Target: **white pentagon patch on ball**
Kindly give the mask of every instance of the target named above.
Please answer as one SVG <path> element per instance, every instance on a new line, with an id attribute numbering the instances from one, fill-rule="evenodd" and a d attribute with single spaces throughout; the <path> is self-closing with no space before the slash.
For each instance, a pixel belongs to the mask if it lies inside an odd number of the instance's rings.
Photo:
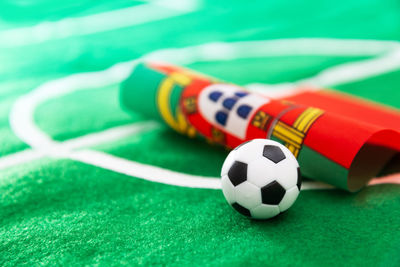
<path id="1" fill-rule="evenodd" d="M 295 157 L 286 147 L 279 143 L 268 139 L 255 139 L 242 144 L 230 152 L 223 165 L 221 172 L 221 182 L 223 193 L 228 203 L 237 211 L 243 215 L 256 219 L 266 219 L 271 218 L 287 210 L 293 205 L 299 194 L 301 186 L 301 177 L 299 165 Z"/>

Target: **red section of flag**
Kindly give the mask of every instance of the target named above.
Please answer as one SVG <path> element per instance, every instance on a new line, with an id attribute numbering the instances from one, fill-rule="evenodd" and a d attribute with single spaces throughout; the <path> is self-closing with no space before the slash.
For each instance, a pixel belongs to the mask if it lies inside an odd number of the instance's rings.
<path id="1" fill-rule="evenodd" d="M 326 114 L 322 115 L 312 126 L 306 136 L 304 143 L 311 148 L 337 163 L 349 169 L 351 164 L 359 150 L 366 142 L 377 145 L 383 146 L 397 150 L 400 150 L 400 143 L 396 141 L 399 137 L 400 125 L 400 113 L 394 109 L 389 108 L 375 103 L 353 97 L 349 95 L 329 90 L 323 91 L 307 91 L 284 99 L 300 104 L 311 106 L 325 110 Z"/>
<path id="2" fill-rule="evenodd" d="M 400 111 L 369 101 L 360 99 L 347 94 L 329 90 L 322 90 L 320 91 L 305 91 L 299 94 L 284 98 L 287 100 L 295 102 L 297 104 L 316 107 L 324 110 L 328 112 L 343 116 L 357 121 L 361 121 L 383 127 L 395 130 L 400 131 Z"/>
<path id="3" fill-rule="evenodd" d="M 315 122 L 308 132 L 305 138 L 304 143 L 311 148 L 335 162 L 346 168 L 350 167 L 353 160 L 359 150 L 372 135 L 372 133 L 379 129 L 375 126 L 369 125 L 352 120 L 330 114 L 324 114 Z"/>

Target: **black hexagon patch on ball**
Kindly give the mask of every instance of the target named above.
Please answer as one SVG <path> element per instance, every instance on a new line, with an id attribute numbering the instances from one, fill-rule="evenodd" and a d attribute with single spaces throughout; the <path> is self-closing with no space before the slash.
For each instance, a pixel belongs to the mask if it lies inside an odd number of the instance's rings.
<path id="1" fill-rule="evenodd" d="M 261 188 L 262 199 L 262 203 L 265 204 L 274 205 L 278 205 L 281 201 L 285 195 L 286 191 L 277 181 L 274 181 Z"/>
<path id="2" fill-rule="evenodd" d="M 247 180 L 247 164 L 239 161 L 235 161 L 232 165 L 228 172 L 228 177 L 233 185 L 236 186 Z"/>
<path id="3" fill-rule="evenodd" d="M 243 215 L 249 217 L 251 217 L 251 215 L 250 211 L 246 208 L 237 203 L 233 203 L 232 206 L 234 209 Z"/>
<path id="4" fill-rule="evenodd" d="M 300 169 L 298 166 L 297 171 L 297 184 L 296 184 L 300 192 L 301 189 L 302 179 L 302 178 Z"/>
<path id="5" fill-rule="evenodd" d="M 263 156 L 268 159 L 272 161 L 277 164 L 278 163 L 283 160 L 287 158 L 286 157 L 282 150 L 277 146 L 269 145 L 265 145 L 263 151 Z"/>

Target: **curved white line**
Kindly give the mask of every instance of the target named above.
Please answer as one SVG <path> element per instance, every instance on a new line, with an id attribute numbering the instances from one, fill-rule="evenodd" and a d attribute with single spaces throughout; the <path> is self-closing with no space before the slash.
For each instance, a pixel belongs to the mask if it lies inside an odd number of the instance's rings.
<path id="1" fill-rule="evenodd" d="M 77 90 L 82 90 L 121 82 L 130 74 L 137 61 L 119 63 L 103 71 L 78 74 L 72 75 L 46 83 L 17 100 L 10 114 L 10 121 L 12 129 L 17 136 L 36 150 L 55 156 L 63 156 L 144 179 L 170 184 L 192 187 L 209 188 L 217 188 L 217 178 L 207 178 L 179 173 L 156 167 L 122 159 L 99 152 L 87 150 L 74 152 L 69 149 L 61 154 L 57 152 L 60 144 L 53 140 L 36 126 L 33 120 L 33 114 L 36 107 L 44 101 L 70 93 Z M 398 64 L 386 64 L 384 69 L 374 65 L 373 62 L 380 62 L 388 53 L 394 49 L 396 53 L 399 46 L 398 42 L 380 41 L 314 39 L 296 39 L 294 40 L 280 40 L 226 43 L 212 43 L 184 48 L 159 50 L 144 56 L 145 59 L 168 61 L 180 64 L 187 64 L 200 61 L 213 60 L 224 60 L 251 57 L 256 57 L 281 54 L 282 55 L 296 49 L 293 53 L 304 54 L 352 55 L 375 55 L 382 56 L 370 61 L 366 65 L 364 61 L 351 64 L 354 71 L 347 75 L 345 81 L 365 78 L 364 71 L 369 75 L 373 75 L 398 68 Z M 324 71 L 324 75 L 328 75 L 331 82 L 343 81 L 340 65 Z M 304 188 L 326 188 L 326 185 L 320 185 L 314 183 Z M 120 167 L 100 160 L 106 158 L 115 163 L 120 162 Z M 100 138 L 99 141 L 105 142 L 108 138 Z M 343 69 L 348 68 L 348 64 L 344 64 Z M 94 156 L 93 160 L 88 156 Z M 345 48 L 350 44 L 349 49 Z"/>
<path id="2" fill-rule="evenodd" d="M 63 96 L 78 90 L 85 90 L 96 89 L 101 86 L 105 86 L 114 84 L 126 79 L 138 61 L 134 60 L 127 62 L 119 63 L 103 71 L 83 73 L 71 75 L 63 78 L 47 82 L 34 89 L 29 93 L 17 99 L 12 108 L 9 116 L 11 128 L 16 135 L 23 141 L 33 148 L 38 149 L 45 149 L 58 144 L 47 134 L 42 131 L 34 122 L 33 116 L 36 107 L 47 100 Z"/>
<path id="3" fill-rule="evenodd" d="M 355 62 L 346 63 L 326 69 L 313 77 L 300 80 L 293 83 L 286 83 L 275 85 L 268 85 L 256 83 L 249 84 L 247 87 L 252 91 L 260 93 L 268 96 L 277 97 L 286 97 L 306 91 L 315 90 L 320 90 L 324 87 L 332 86 L 349 83 L 375 76 L 395 70 L 400 69 L 400 49 L 396 48 L 395 50 L 382 56 L 382 57 Z M 300 88 L 308 88 L 306 89 L 298 89 Z"/>

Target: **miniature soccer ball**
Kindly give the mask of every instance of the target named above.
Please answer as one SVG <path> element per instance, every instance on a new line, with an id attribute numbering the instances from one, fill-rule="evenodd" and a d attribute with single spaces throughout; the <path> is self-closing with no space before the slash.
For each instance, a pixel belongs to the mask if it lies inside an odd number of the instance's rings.
<path id="1" fill-rule="evenodd" d="M 241 214 L 254 219 L 266 219 L 271 218 L 285 211 L 291 207 L 297 198 L 299 194 L 301 186 L 301 177 L 299 165 L 293 154 L 284 146 L 277 142 L 266 139 L 255 139 L 242 144 L 230 152 L 223 165 L 221 173 L 221 179 L 223 194 L 230 205 Z"/>

